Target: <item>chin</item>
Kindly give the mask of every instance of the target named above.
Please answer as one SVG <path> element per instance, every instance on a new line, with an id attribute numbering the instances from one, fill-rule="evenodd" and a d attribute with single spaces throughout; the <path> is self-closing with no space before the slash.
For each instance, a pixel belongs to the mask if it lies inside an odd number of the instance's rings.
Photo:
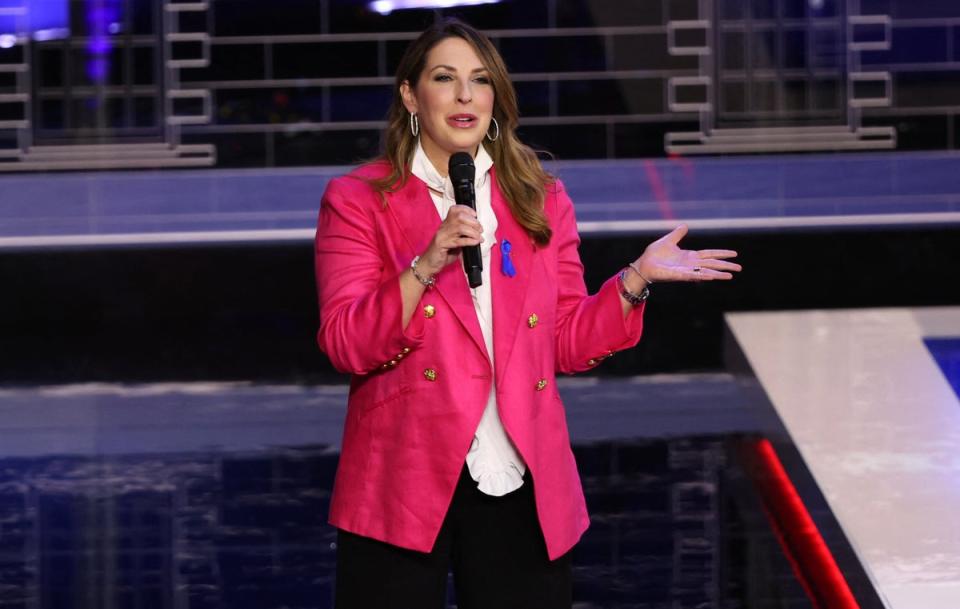
<path id="1" fill-rule="evenodd" d="M 475 153 L 480 143 L 480 140 L 475 140 L 466 142 L 462 141 L 450 142 L 448 146 L 443 147 L 451 154 L 458 152 L 466 152 L 472 155 Z"/>

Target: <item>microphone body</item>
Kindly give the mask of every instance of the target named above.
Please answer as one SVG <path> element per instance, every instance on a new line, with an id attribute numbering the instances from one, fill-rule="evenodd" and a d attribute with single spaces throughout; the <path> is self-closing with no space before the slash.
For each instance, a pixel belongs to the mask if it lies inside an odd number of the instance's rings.
<path id="1" fill-rule="evenodd" d="M 449 158 L 448 171 L 454 190 L 456 204 L 464 205 L 476 210 L 476 204 L 474 184 L 475 172 L 474 160 L 467 152 L 457 152 Z M 479 245 L 461 247 L 461 254 L 466 275 L 471 288 L 479 287 L 482 283 L 482 259 Z"/>

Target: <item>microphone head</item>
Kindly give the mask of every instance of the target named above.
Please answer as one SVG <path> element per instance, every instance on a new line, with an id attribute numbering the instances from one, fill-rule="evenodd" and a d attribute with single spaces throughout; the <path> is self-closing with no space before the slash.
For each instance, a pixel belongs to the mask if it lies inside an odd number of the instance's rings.
<path id="1" fill-rule="evenodd" d="M 457 152 L 450 156 L 448 166 L 448 173 L 452 182 L 456 183 L 464 181 L 473 182 L 475 175 L 475 168 L 474 161 L 470 154 L 463 152 Z"/>

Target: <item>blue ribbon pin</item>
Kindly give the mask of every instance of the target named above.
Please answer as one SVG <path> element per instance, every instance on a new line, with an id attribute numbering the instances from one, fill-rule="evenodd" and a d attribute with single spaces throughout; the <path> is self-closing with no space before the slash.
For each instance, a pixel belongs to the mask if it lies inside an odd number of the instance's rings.
<path id="1" fill-rule="evenodd" d="M 510 254 L 512 249 L 512 245 L 508 240 L 504 239 L 501 243 L 500 247 L 501 253 L 501 272 L 508 277 L 514 277 L 516 274 L 516 270 L 513 264 Z"/>

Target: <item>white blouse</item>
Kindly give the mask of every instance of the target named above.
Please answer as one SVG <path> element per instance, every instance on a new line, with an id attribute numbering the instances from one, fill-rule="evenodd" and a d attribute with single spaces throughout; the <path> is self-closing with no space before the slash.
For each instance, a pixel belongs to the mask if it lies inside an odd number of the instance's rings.
<path id="1" fill-rule="evenodd" d="M 498 412 L 494 382 L 491 386 L 485 409 L 465 461 L 471 476 L 478 484 L 479 490 L 487 495 L 502 496 L 522 487 L 526 466 L 503 428 Z M 496 243 L 497 218 L 492 208 L 489 172 L 494 162 L 481 144 L 475 159 L 476 174 L 475 181 L 476 204 L 478 219 L 483 228 L 483 242 L 480 246 L 483 264 L 481 286 L 471 290 L 475 310 L 493 370 L 492 306 L 490 274 L 491 252 Z M 418 143 L 411 169 L 413 174 L 428 185 L 433 202 L 441 219 L 445 219 L 449 209 L 456 203 L 451 179 L 441 176 Z"/>

